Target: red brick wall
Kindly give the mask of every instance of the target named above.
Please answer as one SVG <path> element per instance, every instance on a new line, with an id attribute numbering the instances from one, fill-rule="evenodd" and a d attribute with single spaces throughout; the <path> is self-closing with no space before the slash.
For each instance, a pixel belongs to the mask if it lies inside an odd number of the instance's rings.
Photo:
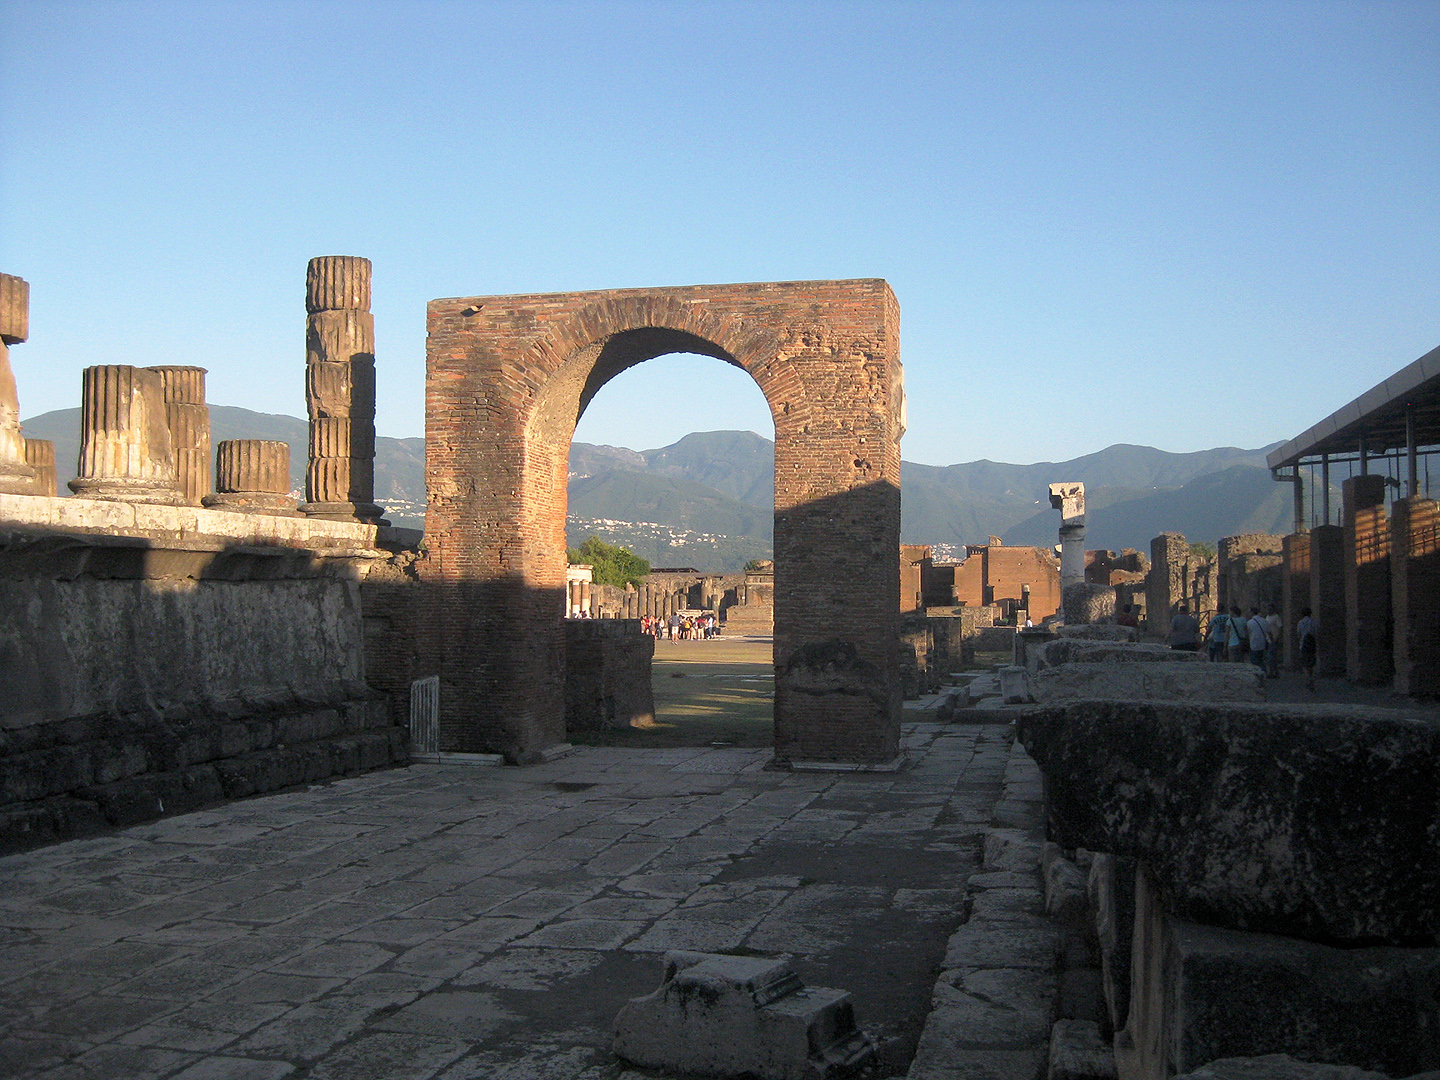
<path id="1" fill-rule="evenodd" d="M 427 558 L 421 567 L 428 611 L 419 642 L 420 666 L 441 675 L 442 745 L 454 750 L 498 750 L 521 762 L 563 739 L 563 638 L 559 622 L 564 594 L 567 455 L 576 420 L 596 391 L 620 370 L 677 350 L 713 356 L 747 370 L 764 392 L 776 425 L 775 585 L 776 753 L 781 760 L 881 761 L 898 751 L 900 687 L 895 647 L 899 616 L 899 420 L 902 398 L 898 304 L 885 281 L 862 280 L 713 286 L 436 300 L 429 305 L 427 364 Z"/>
<path id="2" fill-rule="evenodd" d="M 987 555 L 987 584 L 989 592 L 989 603 L 1010 609 L 1021 604 L 1024 584 L 1030 585 L 1030 616 L 1036 623 L 1060 609 L 1059 562 L 1044 548 L 990 546 Z"/>

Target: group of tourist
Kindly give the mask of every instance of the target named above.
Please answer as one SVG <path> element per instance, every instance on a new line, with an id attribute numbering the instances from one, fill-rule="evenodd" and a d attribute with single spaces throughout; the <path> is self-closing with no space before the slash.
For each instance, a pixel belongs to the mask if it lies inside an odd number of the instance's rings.
<path id="1" fill-rule="evenodd" d="M 658 640 L 702 640 L 720 636 L 720 628 L 717 616 L 713 613 L 706 612 L 695 616 L 671 614 L 668 618 L 645 616 L 641 620 L 643 632 L 653 636 Z"/>
<path id="2" fill-rule="evenodd" d="M 1245 618 L 1239 605 L 1232 605 L 1228 611 L 1220 610 L 1210 619 L 1204 635 L 1205 650 L 1211 662 L 1250 662 L 1269 678 L 1278 679 L 1283 629 L 1283 622 L 1277 607 L 1272 604 L 1263 616 L 1258 606 L 1251 606 L 1249 618 Z M 1307 675 L 1307 686 L 1313 691 L 1319 624 L 1307 606 L 1296 627 L 1301 663 Z M 1201 643 L 1200 625 L 1196 617 L 1189 613 L 1187 605 L 1181 604 L 1171 622 L 1169 639 L 1172 650 L 1198 651 Z"/>

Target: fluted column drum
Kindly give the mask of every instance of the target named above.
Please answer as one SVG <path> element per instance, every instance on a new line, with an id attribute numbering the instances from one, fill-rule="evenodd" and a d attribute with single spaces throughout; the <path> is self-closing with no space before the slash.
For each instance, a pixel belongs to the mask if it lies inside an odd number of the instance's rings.
<path id="1" fill-rule="evenodd" d="M 374 323 L 370 308 L 371 264 L 366 258 L 336 256 L 311 259 L 307 272 L 306 397 L 311 429 L 306 477 L 306 503 L 300 508 L 308 515 L 330 519 L 378 522 L 384 510 L 374 503 L 374 418 L 375 408 Z"/>
<path id="2" fill-rule="evenodd" d="M 157 372 L 126 365 L 101 365 L 85 369 L 82 376 L 81 446 L 77 477 L 68 484 L 74 493 L 85 498 L 135 502 L 174 504 L 184 501 L 177 485 L 161 376 Z"/>
<path id="3" fill-rule="evenodd" d="M 200 505 L 204 496 L 210 493 L 210 416 L 205 394 L 205 368 L 191 366 L 159 366 L 147 369 L 160 374 L 164 388 L 166 413 L 175 461 L 177 484 L 188 504 Z"/>
<path id="4" fill-rule="evenodd" d="M 296 500 L 290 495 L 290 450 L 286 442 L 265 440 L 222 440 L 216 448 L 216 491 L 204 498 L 204 505 L 211 508 L 239 512 L 285 516 L 299 516 Z"/>
<path id="5" fill-rule="evenodd" d="M 34 494 L 36 490 L 36 474 L 25 458 L 24 439 L 21 433 L 18 394 L 9 358 L 9 345 L 24 342 L 28 336 L 28 312 L 29 284 L 23 279 L 12 275 L 0 274 L 0 494 Z"/>
<path id="6" fill-rule="evenodd" d="M 49 440 L 24 438 L 26 463 L 35 471 L 34 494 L 55 498 L 58 492 L 57 474 L 54 443 Z"/>

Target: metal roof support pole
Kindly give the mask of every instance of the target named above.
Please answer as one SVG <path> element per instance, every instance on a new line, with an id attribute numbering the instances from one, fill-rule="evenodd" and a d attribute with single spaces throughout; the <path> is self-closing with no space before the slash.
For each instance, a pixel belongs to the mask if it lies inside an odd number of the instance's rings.
<path id="1" fill-rule="evenodd" d="M 1321 476 L 1323 524 L 1330 525 L 1330 496 L 1329 453 L 1324 453 L 1321 457 L 1322 472 Z"/>
<path id="2" fill-rule="evenodd" d="M 1407 406 L 1405 413 L 1405 428 L 1407 452 L 1407 497 L 1412 499 L 1417 497 L 1419 492 L 1418 483 L 1418 460 L 1413 407 Z"/>
<path id="3" fill-rule="evenodd" d="M 1366 440 L 1365 436 L 1362 432 L 1358 438 L 1358 450 L 1360 470 L 1359 475 L 1363 476 L 1368 475 L 1368 461 Z"/>
<path id="4" fill-rule="evenodd" d="M 1304 514 L 1304 490 L 1303 477 L 1298 464 L 1293 469 L 1292 483 L 1293 488 L 1294 525 L 1293 532 L 1298 533 L 1308 532 Z"/>

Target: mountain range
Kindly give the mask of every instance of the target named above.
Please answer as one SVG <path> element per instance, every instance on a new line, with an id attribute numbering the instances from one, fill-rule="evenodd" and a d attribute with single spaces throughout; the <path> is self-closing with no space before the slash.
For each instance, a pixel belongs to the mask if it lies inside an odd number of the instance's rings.
<path id="1" fill-rule="evenodd" d="M 1264 463 L 1269 447 L 1250 450 L 1226 447 L 1179 455 L 1144 446 L 1119 444 L 1070 461 L 1020 465 L 984 460 L 942 467 L 902 462 L 902 542 L 933 544 L 937 558 L 958 557 L 966 544 L 982 544 L 993 535 L 1012 545 L 1054 545 L 1059 514 L 1049 507 L 1047 485 L 1061 481 L 1083 481 L 1087 490 L 1087 547 L 1148 549 L 1150 539 L 1164 531 L 1180 531 L 1192 540 L 1208 541 L 1243 532 L 1288 533 L 1291 511 L 1289 486 L 1272 481 Z M 690 565 L 714 571 L 737 571 L 747 559 L 768 557 L 773 519 L 774 443 L 752 432 L 718 431 L 689 434 L 671 446 L 641 451 L 576 442 L 570 447 L 569 534 L 572 545 L 591 533 L 629 548 L 659 566 Z M 390 509 L 386 517 L 399 526 L 424 527 L 424 439 L 376 439 L 376 500 Z M 278 439 L 291 445 L 291 485 L 303 489 L 309 425 L 300 418 L 211 405 L 212 442 L 235 438 Z M 79 449 L 79 409 L 50 412 L 23 422 L 25 435 L 54 440 L 62 487 L 72 476 Z"/>

